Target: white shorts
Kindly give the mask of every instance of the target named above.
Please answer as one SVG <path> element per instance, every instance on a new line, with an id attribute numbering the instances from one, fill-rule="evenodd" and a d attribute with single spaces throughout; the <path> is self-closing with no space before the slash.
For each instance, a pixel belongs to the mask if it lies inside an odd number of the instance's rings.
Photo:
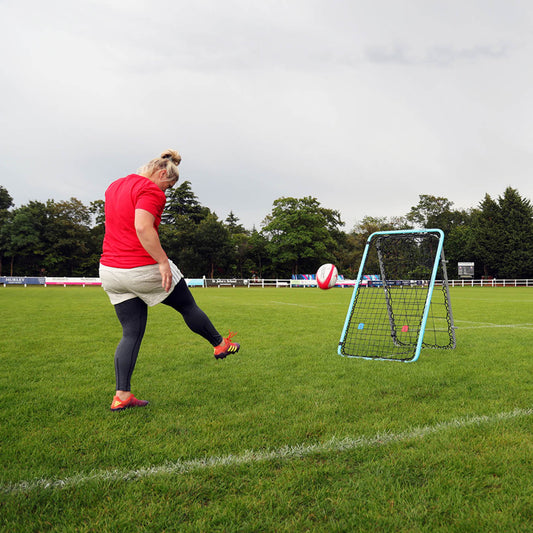
<path id="1" fill-rule="evenodd" d="M 172 275 L 172 282 L 170 291 L 167 293 L 162 286 L 162 280 L 158 264 L 142 266 L 129 269 L 111 267 L 100 264 L 99 273 L 103 288 L 107 294 L 112 304 L 115 305 L 136 297 L 140 298 L 149 306 L 153 306 L 163 301 L 183 277 L 182 273 L 172 261 L 169 261 Z"/>

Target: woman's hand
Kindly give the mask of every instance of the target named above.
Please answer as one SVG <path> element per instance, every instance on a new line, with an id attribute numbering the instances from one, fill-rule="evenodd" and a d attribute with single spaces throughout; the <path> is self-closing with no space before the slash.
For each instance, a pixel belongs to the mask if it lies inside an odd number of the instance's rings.
<path id="1" fill-rule="evenodd" d="M 167 262 L 159 263 L 159 270 L 161 274 L 162 280 L 162 286 L 164 290 L 168 293 L 171 287 L 172 281 L 172 275 L 168 259 L 165 261 Z"/>

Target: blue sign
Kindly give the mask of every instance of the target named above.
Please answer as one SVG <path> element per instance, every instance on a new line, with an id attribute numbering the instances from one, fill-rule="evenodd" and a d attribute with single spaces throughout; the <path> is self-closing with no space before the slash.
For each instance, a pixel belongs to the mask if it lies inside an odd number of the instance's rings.
<path id="1" fill-rule="evenodd" d="M 7 284 L 26 285 L 45 285 L 45 277 L 28 277 L 6 276 L 0 276 L 0 284 L 9 285 Z"/>

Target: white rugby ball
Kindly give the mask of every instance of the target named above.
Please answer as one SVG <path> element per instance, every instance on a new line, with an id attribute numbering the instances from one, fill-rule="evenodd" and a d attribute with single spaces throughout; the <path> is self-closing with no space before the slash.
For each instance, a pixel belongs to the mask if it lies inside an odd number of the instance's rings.
<path id="1" fill-rule="evenodd" d="M 328 263 L 320 266 L 316 274 L 316 278 L 317 282 L 319 288 L 325 290 L 329 289 L 335 286 L 338 276 L 338 272 L 336 266 Z"/>

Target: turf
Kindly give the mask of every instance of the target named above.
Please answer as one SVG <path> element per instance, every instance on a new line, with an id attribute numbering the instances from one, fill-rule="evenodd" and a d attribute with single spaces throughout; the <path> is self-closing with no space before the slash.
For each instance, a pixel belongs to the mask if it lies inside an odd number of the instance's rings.
<path id="1" fill-rule="evenodd" d="M 121 329 L 103 290 L 94 287 L 0 287 L 0 465 L 0 528 L 8 531 L 533 531 L 533 440 L 532 392 L 533 288 L 453 288 L 451 294 L 458 344 L 455 350 L 424 350 L 416 363 L 381 362 L 342 358 L 335 353 L 351 294 L 351 289 L 193 289 L 196 299 L 222 333 L 235 329 L 242 348 L 238 354 L 216 362 L 207 342 L 188 331 L 178 314 L 163 305 L 150 309 L 148 326 L 133 380 L 133 390 L 138 398 L 151 400 L 149 407 L 113 413 L 108 409 L 114 392 L 113 352 Z"/>

